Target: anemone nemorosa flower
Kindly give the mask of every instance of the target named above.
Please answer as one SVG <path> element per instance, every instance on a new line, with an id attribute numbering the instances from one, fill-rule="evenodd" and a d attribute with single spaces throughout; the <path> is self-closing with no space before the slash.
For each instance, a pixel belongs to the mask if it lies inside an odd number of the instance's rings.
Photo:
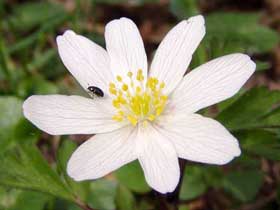
<path id="1" fill-rule="evenodd" d="M 138 159 L 143 169 L 147 183 L 156 190 L 162 193 L 172 192 L 178 184 L 180 173 L 178 161 L 178 157 L 192 161 L 220 165 L 225 164 L 241 154 L 238 142 L 218 121 L 194 113 L 204 108 L 224 100 L 234 95 L 254 72 L 256 65 L 248 56 L 240 53 L 227 55 L 213 60 L 196 68 L 184 76 L 193 54 L 205 34 L 204 18 L 200 16 L 195 16 L 181 22 L 168 33 L 158 48 L 148 71 L 147 57 L 140 34 L 136 26 L 130 19 L 124 18 L 111 21 L 106 26 L 105 30 L 106 50 L 84 37 L 69 30 L 62 35 L 57 37 L 58 50 L 63 63 L 87 92 L 89 86 L 99 87 L 104 93 L 104 97 L 89 98 L 78 96 L 52 95 L 38 95 L 29 97 L 24 103 L 23 108 L 25 117 L 42 130 L 52 135 L 75 134 L 96 134 L 80 146 L 72 155 L 68 163 L 67 170 L 69 176 L 78 181 L 99 178 L 134 160 Z"/>

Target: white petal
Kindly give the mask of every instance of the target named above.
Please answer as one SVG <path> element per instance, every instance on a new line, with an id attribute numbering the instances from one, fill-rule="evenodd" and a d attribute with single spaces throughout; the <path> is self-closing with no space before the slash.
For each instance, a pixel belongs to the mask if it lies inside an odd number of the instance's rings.
<path id="1" fill-rule="evenodd" d="M 242 54 L 232 54 L 218 58 L 198 67 L 186 75 L 182 81 L 174 91 L 170 99 L 171 102 L 168 106 L 167 110 L 170 108 L 177 111 L 188 112 L 195 112 L 201 109 L 226 99 L 236 94 L 239 90 L 253 73 L 256 66 L 249 56 Z"/>
<path id="2" fill-rule="evenodd" d="M 141 165 L 144 171 L 144 173 L 147 183 L 154 189 L 162 193 L 173 192 L 179 182 L 180 172 L 178 161 L 178 157 L 172 144 L 154 128 L 149 124 L 146 128 L 139 128 L 137 140 L 137 148 L 138 158 Z"/>
<path id="3" fill-rule="evenodd" d="M 133 73 L 137 73 L 138 69 L 142 69 L 146 78 L 147 75 L 147 59 L 142 39 L 136 25 L 130 19 L 124 18 L 114 20 L 110 22 L 106 25 L 105 32 L 106 46 L 108 53 L 110 57 L 111 65 L 112 72 L 116 75 L 126 75 L 128 71 L 132 71 Z"/>
<path id="4" fill-rule="evenodd" d="M 64 64 L 71 73 L 78 81 L 85 90 L 87 90 L 88 86 L 95 86 L 99 87 L 106 93 L 108 89 L 109 82 L 113 80 L 113 75 L 110 69 L 110 64 L 109 57 L 107 53 L 104 49 L 88 39 L 80 35 L 76 35 L 73 31 L 68 30 L 61 36 L 57 36 L 57 41 L 59 54 Z"/>
<path id="5" fill-rule="evenodd" d="M 192 58 L 192 55 L 202 39 L 205 34 L 204 17 L 200 15 L 198 16 L 192 17 L 179 23 L 169 32 L 163 40 L 155 54 L 151 67 L 150 71 L 149 76 L 153 76 L 157 77 L 161 81 L 163 81 L 167 84 L 164 90 L 167 94 L 171 92 L 178 84 L 180 82 L 190 63 Z"/>
<path id="6" fill-rule="evenodd" d="M 210 118 L 203 117 L 197 114 L 190 114 L 184 116 L 180 114 L 178 115 L 170 115 L 163 118 L 159 120 L 157 128 L 174 144 L 177 153 L 179 157 L 193 161 L 212 164 L 219 164 L 217 165 L 225 164 L 232 160 L 235 157 L 239 156 L 241 152 L 239 146 L 238 141 L 218 122 Z"/>
<path id="7" fill-rule="evenodd" d="M 114 111 L 111 105 L 111 100 L 106 98 L 98 99 L 100 98 L 93 99 L 77 96 L 51 95 L 43 96 L 30 96 L 23 104 L 23 110 L 25 117 L 42 130 L 52 135 L 75 134 L 89 134 L 106 132 L 115 130 L 125 125 L 123 124 L 112 120 L 112 118 Z"/>
<path id="8" fill-rule="evenodd" d="M 67 171 L 68 175 L 77 181 L 92 179 L 96 179 L 101 177 L 136 159 L 136 156 L 134 151 L 135 143 L 134 139 L 136 134 L 135 130 L 132 126 L 128 126 L 109 133 L 103 134 L 98 134 L 91 138 L 80 146 L 72 155 L 68 163 L 67 167 Z"/>

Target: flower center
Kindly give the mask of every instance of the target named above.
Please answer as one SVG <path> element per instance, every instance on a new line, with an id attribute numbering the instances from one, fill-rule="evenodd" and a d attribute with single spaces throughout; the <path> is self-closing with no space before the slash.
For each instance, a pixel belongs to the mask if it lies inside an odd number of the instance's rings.
<path id="1" fill-rule="evenodd" d="M 164 82 L 159 82 L 157 78 L 151 77 L 146 81 L 145 81 L 142 70 L 140 68 L 134 76 L 132 72 L 127 72 L 127 78 L 123 78 L 120 76 L 116 76 L 117 83 L 109 83 L 109 92 L 113 95 L 112 104 L 117 110 L 117 113 L 112 117 L 114 121 L 115 120 L 120 122 L 126 119 L 133 125 L 137 125 L 137 123 L 142 122 L 146 125 L 148 121 L 154 121 L 163 111 L 165 107 L 168 97 L 162 93 L 162 89 L 164 88 L 165 84 Z"/>

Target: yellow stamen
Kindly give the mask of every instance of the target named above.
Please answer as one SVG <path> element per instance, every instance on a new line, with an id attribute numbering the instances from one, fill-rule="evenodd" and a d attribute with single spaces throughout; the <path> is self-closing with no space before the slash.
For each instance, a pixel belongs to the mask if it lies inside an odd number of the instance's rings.
<path id="1" fill-rule="evenodd" d="M 128 85 L 127 84 L 123 84 L 122 89 L 122 90 L 127 91 L 128 89 Z"/>
<path id="2" fill-rule="evenodd" d="M 118 84 L 110 83 L 109 86 L 109 91 L 114 97 L 112 104 L 117 110 L 116 114 L 112 118 L 112 119 L 120 122 L 126 119 L 134 126 L 141 122 L 144 127 L 148 125 L 149 121 L 151 122 L 155 120 L 163 111 L 167 102 L 168 98 L 162 91 L 165 86 L 164 82 L 160 82 L 157 78 L 153 77 L 148 78 L 144 84 L 145 78 L 141 69 L 139 69 L 135 75 L 130 71 L 126 74 L 130 81 L 128 84 L 123 82 L 123 78 L 118 75 L 116 78 Z"/>
<path id="3" fill-rule="evenodd" d="M 122 77 L 118 75 L 117 78 L 116 76 L 117 81 L 122 82 Z"/>
<path id="4" fill-rule="evenodd" d="M 137 123 L 137 118 L 136 118 L 133 116 L 132 115 L 128 115 L 127 118 L 132 124 L 133 125 L 135 126 Z"/>
<path id="5" fill-rule="evenodd" d="M 133 75 L 133 74 L 130 70 L 127 74 L 127 76 L 131 78 Z"/>

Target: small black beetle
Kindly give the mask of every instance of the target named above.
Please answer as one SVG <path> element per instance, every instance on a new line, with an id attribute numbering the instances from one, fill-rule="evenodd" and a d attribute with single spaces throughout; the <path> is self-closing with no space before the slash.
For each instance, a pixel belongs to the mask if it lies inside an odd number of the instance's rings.
<path id="1" fill-rule="evenodd" d="M 88 89 L 90 92 L 91 93 L 93 94 L 94 97 L 94 95 L 99 97 L 103 97 L 104 95 L 103 91 L 99 88 L 95 86 L 89 86 Z"/>

